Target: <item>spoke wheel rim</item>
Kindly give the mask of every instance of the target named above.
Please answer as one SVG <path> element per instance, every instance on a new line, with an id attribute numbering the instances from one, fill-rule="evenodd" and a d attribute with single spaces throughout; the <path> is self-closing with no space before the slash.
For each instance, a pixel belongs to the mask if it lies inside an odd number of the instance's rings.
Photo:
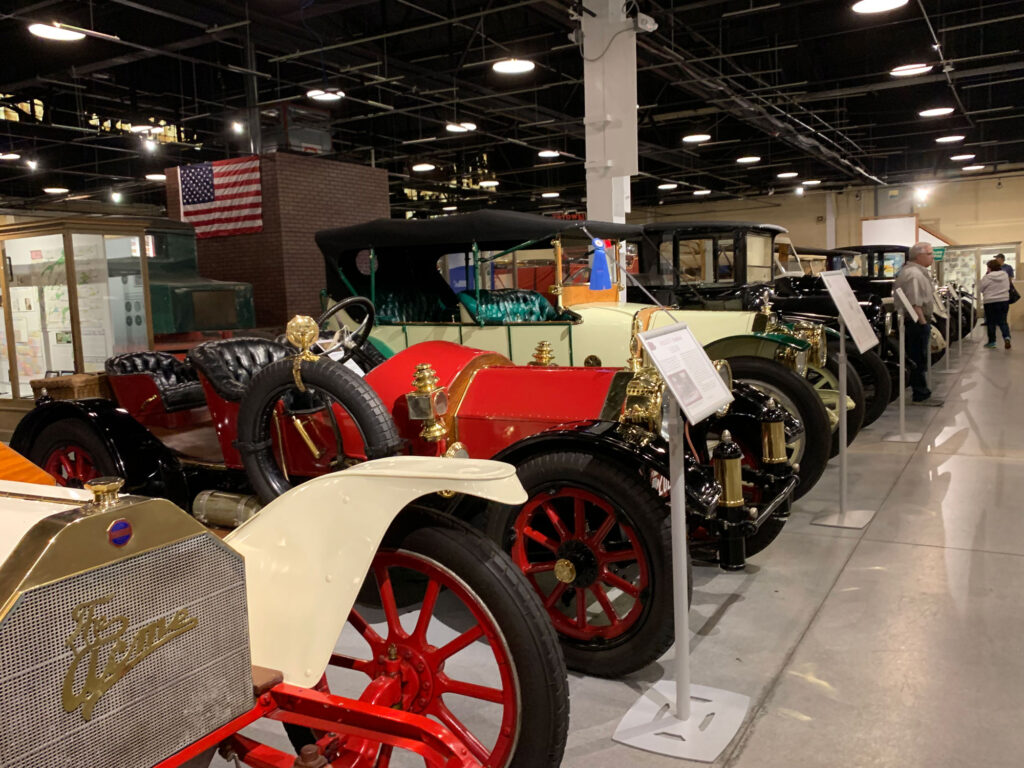
<path id="1" fill-rule="evenodd" d="M 510 555 L 538 593 L 551 620 L 558 632 L 577 642 L 613 641 L 629 633 L 638 622 L 647 606 L 650 583 L 650 564 L 637 535 L 608 500 L 582 488 L 564 486 L 544 490 L 532 496 L 516 516 L 514 523 L 515 538 Z"/>
<path id="2" fill-rule="evenodd" d="M 96 468 L 94 459 L 89 451 L 77 444 L 70 443 L 59 447 L 49 454 L 44 464 L 43 470 L 56 479 L 58 485 L 64 487 L 83 488 L 85 483 L 100 476 L 100 472 Z"/>
<path id="3" fill-rule="evenodd" d="M 401 700 L 394 707 L 436 719 L 462 740 L 476 759 L 485 766 L 495 768 L 506 765 L 513 755 L 519 736 L 520 693 L 510 652 L 493 616 L 472 589 L 448 568 L 426 556 L 403 550 L 380 550 L 375 557 L 370 570 L 376 579 L 387 626 L 387 637 L 377 632 L 355 609 L 347 619 L 370 647 L 369 659 L 352 659 L 345 665 L 376 680 L 385 674 L 390 649 L 397 654 L 402 686 Z M 452 679 L 445 670 L 445 663 L 463 649 L 480 640 L 487 640 L 500 678 L 500 687 L 496 688 Z M 476 699 L 502 707 L 501 720 L 493 745 L 487 747 L 452 711 L 443 699 L 448 694 Z M 440 647 L 430 645 L 427 640 L 436 602 L 442 591 L 453 592 L 477 623 L 463 631 L 453 640 Z M 389 574 L 392 569 L 402 569 L 426 575 L 428 581 L 415 628 L 410 633 L 402 626 Z"/>
<path id="4" fill-rule="evenodd" d="M 800 419 L 800 411 L 789 397 L 777 388 L 759 380 L 741 379 L 739 380 L 752 386 L 775 399 L 776 403 L 795 418 Z M 806 444 L 805 437 L 802 432 L 793 442 L 787 443 L 788 457 L 791 464 L 801 464 Z"/>

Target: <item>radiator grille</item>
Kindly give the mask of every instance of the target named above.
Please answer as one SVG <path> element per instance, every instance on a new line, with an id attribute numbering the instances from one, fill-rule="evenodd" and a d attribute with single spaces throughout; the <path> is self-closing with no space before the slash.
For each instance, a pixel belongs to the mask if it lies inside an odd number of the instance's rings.
<path id="1" fill-rule="evenodd" d="M 252 694 L 243 559 L 220 546 L 210 535 L 197 536 L 24 593 L 0 625 L 0 768 L 37 768 L 43 765 L 76 765 L 115 768 L 148 768 L 251 708 Z M 130 643 L 148 623 L 171 620 L 182 608 L 197 620 L 193 628 L 176 635 L 141 659 L 99 698 L 87 722 L 81 708 L 66 712 L 61 694 L 75 654 L 67 642 L 77 626 L 72 613 L 78 605 L 109 598 L 95 609 L 96 616 L 126 617 L 129 626 L 122 636 Z M 74 692 L 80 692 L 88 674 L 88 653 L 76 670 Z M 94 624 L 89 638 L 108 637 L 116 630 Z M 93 658 L 106 665 L 113 643 L 106 643 Z"/>

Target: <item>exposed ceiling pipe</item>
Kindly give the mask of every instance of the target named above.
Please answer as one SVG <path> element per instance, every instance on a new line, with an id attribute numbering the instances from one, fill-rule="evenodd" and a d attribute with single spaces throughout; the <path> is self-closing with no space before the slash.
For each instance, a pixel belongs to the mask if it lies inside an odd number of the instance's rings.
<path id="1" fill-rule="evenodd" d="M 918 6 L 931 36 L 934 50 L 939 54 L 942 70 L 949 88 L 962 114 L 970 126 L 974 127 L 974 123 L 970 118 L 950 75 L 950 73 L 953 69 L 953 64 L 947 60 L 942 50 L 942 47 L 922 1 L 923 0 L 917 0 Z"/>

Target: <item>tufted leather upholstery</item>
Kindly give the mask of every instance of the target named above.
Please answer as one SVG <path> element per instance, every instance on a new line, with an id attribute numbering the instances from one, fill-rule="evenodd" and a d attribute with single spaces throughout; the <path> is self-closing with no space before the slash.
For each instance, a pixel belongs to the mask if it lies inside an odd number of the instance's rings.
<path id="1" fill-rule="evenodd" d="M 166 412 L 172 412 L 200 407 L 205 404 L 205 398 L 196 372 L 191 366 L 169 354 L 160 352 L 143 351 L 119 355 L 108 359 L 105 363 L 105 370 L 109 376 L 117 376 L 141 374 L 149 375 L 154 381 Z"/>
<path id="2" fill-rule="evenodd" d="M 376 316 L 377 322 L 388 324 L 397 324 L 409 322 L 452 322 L 454 313 L 452 309 L 445 306 L 440 297 L 434 296 L 417 289 L 397 289 L 395 290 L 378 290 L 376 297 Z"/>
<path id="3" fill-rule="evenodd" d="M 187 353 L 188 360 L 204 375 L 218 395 L 229 401 L 241 401 L 251 377 L 268 364 L 288 357 L 296 352 L 285 345 L 271 340 L 255 338 L 234 338 L 199 344 Z"/>
<path id="4" fill-rule="evenodd" d="M 466 291 L 458 293 L 458 298 L 477 322 L 489 325 L 499 325 L 520 322 L 538 322 L 558 320 L 558 313 L 543 295 L 534 291 L 522 289 L 496 289 L 494 290 L 481 290 L 478 304 L 475 291 Z"/>

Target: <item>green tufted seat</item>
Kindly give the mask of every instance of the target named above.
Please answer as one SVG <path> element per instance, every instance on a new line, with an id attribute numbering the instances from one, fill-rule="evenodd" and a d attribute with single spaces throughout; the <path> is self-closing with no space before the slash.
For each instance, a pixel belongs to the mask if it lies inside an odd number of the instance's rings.
<path id="1" fill-rule="evenodd" d="M 501 325 L 510 323 L 551 321 L 559 319 L 559 314 L 543 295 L 534 291 L 521 289 L 496 289 L 479 291 L 479 304 L 475 291 L 466 291 L 458 293 L 458 299 L 475 321 L 488 325 Z"/>
<path id="2" fill-rule="evenodd" d="M 429 295 L 416 289 L 398 290 L 382 290 L 378 289 L 376 293 L 376 309 L 377 323 L 398 324 L 412 322 L 453 322 L 454 316 L 452 308 L 446 307 L 440 297 Z"/>

